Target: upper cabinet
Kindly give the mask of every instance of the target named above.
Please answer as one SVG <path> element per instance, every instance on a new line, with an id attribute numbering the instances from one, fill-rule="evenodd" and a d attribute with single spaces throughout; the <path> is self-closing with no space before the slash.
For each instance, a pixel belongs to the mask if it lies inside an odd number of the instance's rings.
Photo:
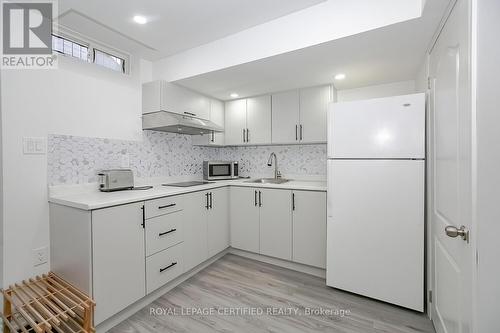
<path id="1" fill-rule="evenodd" d="M 225 145 L 240 145 L 265 144 L 271 142 L 271 95 L 265 95 L 246 99 L 242 99 L 226 102 L 225 109 Z"/>
<path id="2" fill-rule="evenodd" d="M 285 143 L 299 143 L 299 126 L 300 122 L 299 109 L 299 90 L 293 90 L 272 95 L 272 143 L 280 144 Z"/>
<path id="3" fill-rule="evenodd" d="M 272 99 L 272 143 L 278 144 L 289 143 L 325 143 L 327 140 L 327 114 L 328 104 L 331 100 L 331 86 L 319 86 L 273 94 Z"/>
<path id="4" fill-rule="evenodd" d="M 328 105 L 331 100 L 331 86 L 321 86 L 319 87 L 315 87 L 303 89 L 300 90 L 300 114 L 299 137 L 302 143 L 326 143 L 327 139 L 327 117 Z"/>
<path id="5" fill-rule="evenodd" d="M 210 115 L 210 106 L 211 102 L 210 98 L 178 85 L 161 80 L 150 82 L 142 85 L 143 92 L 142 105 L 143 113 L 148 113 L 160 111 L 165 111 L 192 116 L 193 117 L 204 119 L 209 119 Z"/>
<path id="6" fill-rule="evenodd" d="M 197 135 L 193 136 L 192 140 L 194 145 L 209 146 L 220 146 L 224 145 L 225 141 L 225 136 L 224 132 L 213 132 L 203 135 Z M 210 107 L 209 120 L 218 125 L 224 128 L 225 124 L 225 113 L 224 102 L 214 99 L 210 99 Z"/>

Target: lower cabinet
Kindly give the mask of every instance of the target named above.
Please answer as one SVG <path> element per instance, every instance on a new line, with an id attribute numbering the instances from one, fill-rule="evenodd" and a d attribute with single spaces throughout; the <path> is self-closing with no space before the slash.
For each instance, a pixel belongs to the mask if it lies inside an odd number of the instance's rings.
<path id="1" fill-rule="evenodd" d="M 185 237 L 184 246 L 184 270 L 188 271 L 212 256 L 220 252 L 229 246 L 228 194 L 228 187 L 223 187 L 207 191 L 197 192 L 184 195 L 184 202 L 185 206 L 184 217 L 184 233 Z"/>
<path id="2" fill-rule="evenodd" d="M 96 302 L 95 315 L 95 323 L 97 324 L 120 311 L 146 295 L 145 273 L 145 250 L 143 222 L 143 202 L 141 202 L 92 211 L 91 221 L 92 225 L 92 263 L 93 297 Z"/>
<path id="3" fill-rule="evenodd" d="M 318 267 L 325 268 L 326 238 L 326 192 L 320 192 L 231 186 L 89 211 L 54 204 L 50 204 L 51 234 L 51 264 L 55 272 L 92 294 L 96 302 L 94 324 L 99 324 L 170 281 L 227 248 L 231 244 L 235 248 Z M 68 241 L 68 233 L 75 231 L 81 236 Z"/>
<path id="4" fill-rule="evenodd" d="M 229 237 L 229 222 L 228 199 L 228 190 L 227 186 L 222 188 L 214 189 L 209 192 L 209 208 L 207 211 L 208 255 L 210 257 L 222 251 L 228 247 L 230 242 Z"/>
<path id="5" fill-rule="evenodd" d="M 293 190 L 292 197 L 293 220 L 292 224 L 293 228 L 293 238 L 292 242 L 293 246 L 293 261 L 304 264 L 321 268 L 326 268 L 326 235 L 327 209 L 326 192 L 300 191 Z"/>
<path id="6" fill-rule="evenodd" d="M 242 187 L 231 187 L 230 205 L 231 237 L 231 246 L 235 248 L 283 259 L 288 260 L 292 260 L 291 190 L 285 190 Z"/>
<path id="7" fill-rule="evenodd" d="M 246 187 L 230 187 L 230 232 L 231 246 L 235 248 L 258 253 L 259 251 L 259 217 L 258 194 L 258 189 Z"/>
<path id="8" fill-rule="evenodd" d="M 287 260 L 292 260 L 292 209 L 291 190 L 259 189 L 260 223 L 260 249 L 259 253 L 265 255 Z"/>
<path id="9" fill-rule="evenodd" d="M 184 219 L 184 245 L 183 249 L 184 257 L 184 270 L 187 271 L 191 269 L 207 259 L 208 259 L 208 249 L 207 222 L 206 215 L 208 204 L 207 192 L 196 192 L 183 195 L 185 204 Z"/>
<path id="10" fill-rule="evenodd" d="M 146 259 L 146 276 L 147 294 L 159 288 L 183 273 L 183 243 L 179 243 L 179 244 L 163 250 L 151 256 Z"/>

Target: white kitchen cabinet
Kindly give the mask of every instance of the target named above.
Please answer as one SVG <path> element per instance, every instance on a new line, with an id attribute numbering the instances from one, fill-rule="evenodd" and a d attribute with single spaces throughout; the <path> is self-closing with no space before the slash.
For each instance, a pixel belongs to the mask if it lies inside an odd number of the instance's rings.
<path id="1" fill-rule="evenodd" d="M 320 86 L 318 87 L 313 87 L 300 90 L 300 114 L 299 137 L 301 143 L 325 143 L 327 140 L 327 115 L 328 105 L 331 100 L 331 86 Z"/>
<path id="2" fill-rule="evenodd" d="M 146 280 L 147 292 L 148 294 L 161 287 L 183 273 L 183 249 L 184 243 L 180 243 L 176 245 L 163 250 L 146 258 Z"/>
<path id="3" fill-rule="evenodd" d="M 195 117 L 205 119 L 209 119 L 210 107 L 210 98 L 181 86 L 162 80 L 158 80 L 142 84 L 142 91 L 143 92 L 142 103 L 143 113 L 147 113 L 161 111 L 166 111 Z"/>
<path id="4" fill-rule="evenodd" d="M 328 104 L 331 99 L 331 86 L 320 86 L 296 90 L 288 91 L 272 95 L 272 143 L 280 144 L 291 143 L 323 143 L 327 141 L 327 114 Z"/>
<path id="5" fill-rule="evenodd" d="M 299 142 L 299 127 L 300 123 L 299 110 L 299 90 L 292 90 L 275 94 L 272 95 L 272 143 L 280 144 L 287 143 L 295 143 Z"/>
<path id="6" fill-rule="evenodd" d="M 291 213 L 292 209 L 291 190 L 259 189 L 260 223 L 260 254 L 288 260 L 292 260 L 292 218 Z"/>
<path id="7" fill-rule="evenodd" d="M 212 146 L 221 146 L 225 143 L 224 139 L 225 135 L 224 132 L 211 132 L 213 133 L 202 135 L 193 135 L 193 145 Z M 225 113 L 224 102 L 215 99 L 211 99 L 210 104 L 210 114 L 209 119 L 214 123 L 224 128 L 225 126 Z"/>
<path id="8" fill-rule="evenodd" d="M 214 189 L 209 191 L 209 208 L 207 212 L 208 249 L 208 256 L 210 257 L 220 252 L 229 247 L 229 225 L 228 188 L 226 187 Z"/>
<path id="9" fill-rule="evenodd" d="M 254 188 L 244 187 L 230 187 L 230 224 L 231 246 L 235 248 L 258 253 L 259 251 L 259 217 L 258 194 L 258 190 Z"/>
<path id="10" fill-rule="evenodd" d="M 184 211 L 184 245 L 183 247 L 184 271 L 188 271 L 199 264 L 208 259 L 208 249 L 207 220 L 206 215 L 208 203 L 206 192 L 195 192 L 183 195 L 183 201 L 185 206 Z"/>
<path id="11" fill-rule="evenodd" d="M 93 297 L 96 302 L 95 315 L 95 325 L 122 310 L 145 295 L 145 251 L 143 221 L 143 202 L 129 204 L 92 211 L 92 227 Z"/>
<path id="12" fill-rule="evenodd" d="M 292 197 L 293 238 L 292 242 L 293 246 L 293 254 L 292 261 L 321 268 L 326 268 L 326 223 L 327 219 L 326 212 L 326 192 L 300 191 L 293 190 Z"/>
<path id="13" fill-rule="evenodd" d="M 265 95 L 263 96 L 253 97 L 247 99 L 247 123 L 246 144 L 263 144 L 271 142 L 271 95 Z"/>
<path id="14" fill-rule="evenodd" d="M 225 107 L 225 145 L 241 145 L 264 144 L 271 142 L 271 99 L 270 95 L 249 98 L 226 102 Z"/>
<path id="15" fill-rule="evenodd" d="M 239 100 L 229 101 L 225 103 L 225 145 L 242 145 L 246 143 L 246 123 L 247 119 L 246 104 L 246 99 L 241 99 Z"/>
<path id="16" fill-rule="evenodd" d="M 226 249 L 229 245 L 228 195 L 228 189 L 224 187 L 205 191 L 190 193 L 183 196 L 183 200 L 185 204 L 184 215 L 184 240 L 183 249 L 184 271 L 188 271 L 209 258 Z"/>

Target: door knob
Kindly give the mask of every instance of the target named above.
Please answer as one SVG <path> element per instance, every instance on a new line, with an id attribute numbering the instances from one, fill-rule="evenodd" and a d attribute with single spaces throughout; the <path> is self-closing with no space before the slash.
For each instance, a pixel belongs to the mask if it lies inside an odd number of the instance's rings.
<path id="1" fill-rule="evenodd" d="M 446 235 L 450 237 L 455 238 L 459 236 L 465 241 L 469 244 L 469 231 L 464 225 L 459 228 L 450 225 L 445 228 Z"/>

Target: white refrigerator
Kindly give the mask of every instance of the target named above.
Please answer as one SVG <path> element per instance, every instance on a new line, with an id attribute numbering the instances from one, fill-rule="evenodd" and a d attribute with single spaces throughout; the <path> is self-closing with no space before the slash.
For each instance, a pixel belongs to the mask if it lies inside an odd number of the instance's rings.
<path id="1" fill-rule="evenodd" d="M 327 233 L 327 285 L 415 310 L 423 312 L 424 288 L 424 201 L 425 195 L 425 94 L 413 94 L 401 96 L 331 104 L 328 113 L 328 210 Z"/>

